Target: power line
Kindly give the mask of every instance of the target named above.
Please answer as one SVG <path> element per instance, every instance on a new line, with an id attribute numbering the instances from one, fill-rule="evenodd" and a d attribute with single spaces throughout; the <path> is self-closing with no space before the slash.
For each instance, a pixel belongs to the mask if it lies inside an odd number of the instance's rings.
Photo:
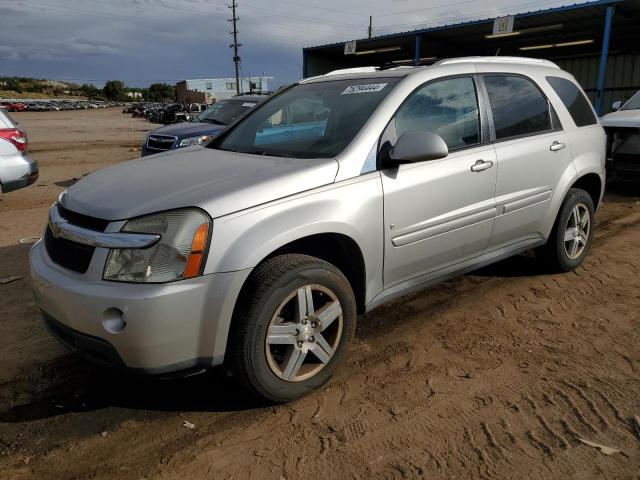
<path id="1" fill-rule="evenodd" d="M 440 5 L 436 5 L 428 7 L 417 9 L 409 10 L 394 12 L 384 14 L 372 15 L 377 18 L 392 16 L 395 16 L 409 13 L 413 13 L 431 10 L 441 8 L 449 7 L 476 2 L 478 0 L 466 0 L 462 1 Z"/>
<path id="2" fill-rule="evenodd" d="M 322 20 L 315 17 L 304 16 L 302 15 L 286 14 L 273 11 L 275 10 L 270 10 L 257 7 L 251 4 L 251 9 L 260 12 L 264 13 L 270 16 L 276 16 L 282 18 L 286 18 L 297 19 L 307 21 L 317 22 Z M 346 27 L 350 29 L 356 28 L 360 28 L 362 26 L 359 24 L 339 22 L 334 20 L 328 21 L 324 20 L 328 23 L 330 23 L 335 26 L 341 26 Z"/>
<path id="3" fill-rule="evenodd" d="M 343 15 L 347 14 L 348 15 L 356 16 L 362 18 L 364 14 L 360 13 L 357 13 L 346 11 L 342 9 L 331 9 L 329 8 L 316 6 L 290 0 L 278 0 L 281 2 L 302 6 L 306 8 L 312 8 L 329 12 L 336 13 Z"/>
<path id="4" fill-rule="evenodd" d="M 96 17 L 109 17 L 121 19 L 130 19 L 135 18 L 128 15 L 120 15 L 108 14 L 103 12 L 83 10 L 64 6 L 29 4 L 23 4 L 22 7 L 32 8 L 45 10 L 62 11 L 72 12 L 78 14 Z M 329 33 L 316 28 L 302 27 L 297 27 L 280 23 L 276 23 L 267 21 L 261 21 L 260 25 L 272 25 L 284 30 L 288 30 L 301 33 L 310 34 L 314 34 L 325 36 Z M 157 7 L 169 10 L 173 12 L 189 16 L 195 15 L 224 20 L 228 20 L 226 17 L 213 14 L 204 11 L 196 10 L 178 9 L 163 5 L 157 5 Z M 349 28 L 349 31 L 353 30 L 350 27 L 335 25 L 334 28 L 343 29 Z M 327 26 L 333 26 L 328 23 Z"/>

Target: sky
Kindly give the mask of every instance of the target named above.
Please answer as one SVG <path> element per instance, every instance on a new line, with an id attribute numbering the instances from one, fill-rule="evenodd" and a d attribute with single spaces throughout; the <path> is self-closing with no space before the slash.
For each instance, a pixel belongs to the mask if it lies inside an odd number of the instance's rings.
<path id="1" fill-rule="evenodd" d="M 0 0 L 0 76 L 25 76 L 94 84 L 100 87 L 109 79 L 118 79 L 133 87 L 143 87 L 156 82 L 174 83 L 182 79 L 234 77 L 231 45 L 229 0 Z M 302 48 L 366 37 L 370 14 L 373 17 L 373 36 L 528 11 L 581 2 L 550 0 L 371 0 L 366 1 L 322 0 L 238 0 L 238 26 L 243 76 L 265 75 L 274 77 L 272 88 L 302 77 Z"/>

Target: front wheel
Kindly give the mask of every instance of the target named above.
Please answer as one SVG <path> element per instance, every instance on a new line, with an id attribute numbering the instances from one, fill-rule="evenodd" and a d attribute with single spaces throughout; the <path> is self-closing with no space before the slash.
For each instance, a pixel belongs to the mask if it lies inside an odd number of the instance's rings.
<path id="1" fill-rule="evenodd" d="M 289 254 L 271 258 L 255 269 L 241 295 L 230 334 L 228 364 L 238 381 L 253 393 L 270 401 L 279 402 L 289 401 L 304 395 L 317 388 L 327 381 L 339 363 L 355 329 L 356 317 L 356 307 L 354 295 L 348 280 L 336 267 L 320 259 L 305 255 Z"/>
<path id="2" fill-rule="evenodd" d="M 590 195 L 582 189 L 570 189 L 563 203 L 546 245 L 537 250 L 537 256 L 555 270 L 566 272 L 571 271 L 578 267 L 585 259 L 592 243 L 593 235 L 594 206 Z"/>

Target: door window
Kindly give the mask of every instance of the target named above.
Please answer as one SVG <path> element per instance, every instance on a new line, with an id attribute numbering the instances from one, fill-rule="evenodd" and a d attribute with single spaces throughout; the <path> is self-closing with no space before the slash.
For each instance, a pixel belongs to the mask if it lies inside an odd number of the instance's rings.
<path id="1" fill-rule="evenodd" d="M 524 77 L 512 75 L 485 75 L 484 79 L 492 112 L 496 138 L 498 140 L 514 137 L 528 135 L 552 130 L 552 125 L 548 101 L 532 81 Z"/>
<path id="2" fill-rule="evenodd" d="M 385 132 L 385 139 L 394 144 L 398 137 L 407 131 L 426 131 L 438 134 L 443 138 L 450 150 L 480 143 L 480 125 L 478 105 L 475 85 L 472 77 L 461 77 L 432 82 L 425 85 L 412 93 L 399 109 L 394 120 L 390 125 L 392 132 Z"/>

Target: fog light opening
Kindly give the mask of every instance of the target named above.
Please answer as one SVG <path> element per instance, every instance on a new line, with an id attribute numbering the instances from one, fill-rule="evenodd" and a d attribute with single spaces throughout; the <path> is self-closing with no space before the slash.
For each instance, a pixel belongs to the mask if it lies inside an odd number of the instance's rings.
<path id="1" fill-rule="evenodd" d="M 119 334 L 125 329 L 126 325 L 123 312 L 119 309 L 114 307 L 108 309 L 103 313 L 103 317 L 102 324 L 104 329 L 108 332 L 114 334 Z"/>

